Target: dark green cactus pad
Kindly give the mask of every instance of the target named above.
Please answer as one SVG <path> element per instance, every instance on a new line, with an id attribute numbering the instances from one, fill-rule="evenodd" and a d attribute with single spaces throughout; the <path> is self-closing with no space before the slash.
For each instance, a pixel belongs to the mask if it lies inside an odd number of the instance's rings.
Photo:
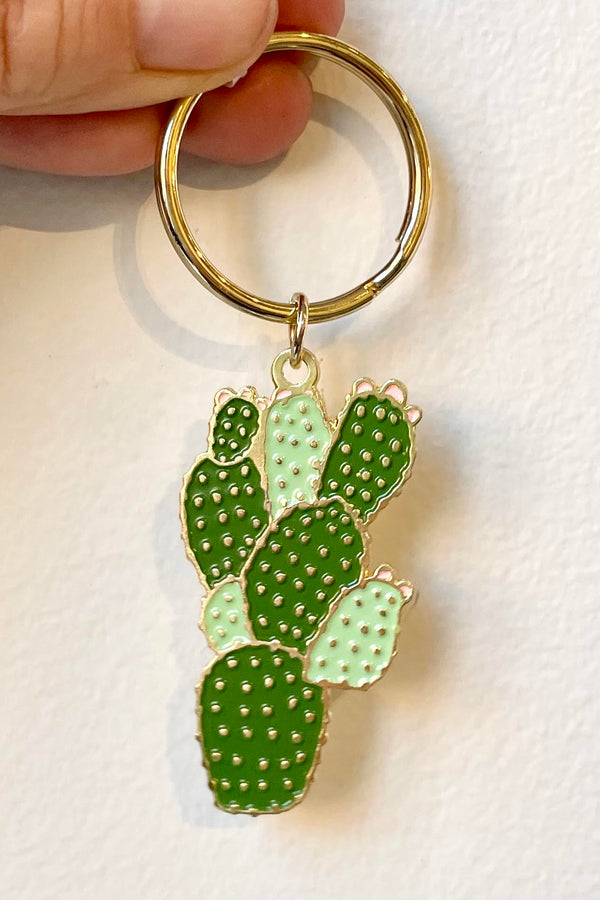
<path id="1" fill-rule="evenodd" d="M 215 415 L 212 432 L 212 452 L 217 461 L 223 463 L 228 463 L 246 455 L 251 445 L 259 426 L 259 411 L 251 401 L 240 397 L 230 397 Z"/>
<path id="2" fill-rule="evenodd" d="M 362 561 L 365 551 L 362 536 L 351 514 L 339 499 L 327 499 L 314 505 L 302 504 L 287 511 L 272 525 L 249 563 L 245 576 L 245 585 L 249 616 L 254 634 L 261 641 L 277 640 L 302 652 L 328 613 L 331 603 L 342 589 L 360 581 Z"/>
<path id="3" fill-rule="evenodd" d="M 405 420 L 402 408 L 387 397 L 382 397 L 375 394 L 359 394 L 352 399 L 341 423 L 324 468 L 319 492 L 320 496 L 338 495 L 354 507 L 363 522 L 367 522 L 383 503 L 399 490 L 410 468 L 412 460 L 412 440 L 410 424 Z"/>
<path id="4" fill-rule="evenodd" d="M 308 786 L 315 762 L 315 756 L 324 735 L 326 717 L 321 688 L 303 681 L 302 660 L 285 651 L 262 644 L 241 647 L 216 659 L 198 689 L 198 710 L 200 733 L 209 780 L 218 806 L 229 812 L 264 813 L 285 810 L 301 800 Z"/>
<path id="5" fill-rule="evenodd" d="M 182 497 L 182 511 L 189 547 L 207 584 L 211 588 L 228 576 L 238 576 L 247 560 L 258 537 L 269 521 L 265 503 L 265 496 L 258 471 L 252 460 L 246 459 L 234 464 L 221 466 L 209 457 L 203 457 L 192 470 L 184 485 Z"/>

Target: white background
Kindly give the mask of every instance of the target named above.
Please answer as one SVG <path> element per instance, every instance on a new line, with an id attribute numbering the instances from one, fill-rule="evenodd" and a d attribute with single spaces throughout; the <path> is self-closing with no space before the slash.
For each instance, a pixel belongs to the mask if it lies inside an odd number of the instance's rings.
<path id="1" fill-rule="evenodd" d="M 151 174 L 87 182 L 2 170 L 1 293 L 2 494 L 0 892 L 2 900 L 248 900 L 373 897 L 382 900 L 575 900 L 599 897 L 598 367 L 599 307 L 598 57 L 600 29 L 596 0 L 352 2 L 344 34 L 394 72 L 415 105 L 430 141 L 436 197 L 426 238 L 411 268 L 372 307 L 349 319 L 310 330 L 309 343 L 322 360 L 324 393 L 333 414 L 356 376 L 401 377 L 424 412 L 415 477 L 374 526 L 373 560 L 386 561 L 420 587 L 420 603 L 406 618 L 398 657 L 386 680 L 367 694 L 348 692 L 337 700 L 320 770 L 304 805 L 286 815 L 252 820 L 215 811 L 194 736 L 194 684 L 210 655 L 196 626 L 201 590 L 179 540 L 178 493 L 181 475 L 204 446 L 213 393 L 221 386 L 251 383 L 268 392 L 270 360 L 287 341 L 283 328 L 243 316 L 206 293 L 180 264 L 164 236 L 154 205 Z M 284 299 L 299 289 L 317 299 L 366 277 L 391 251 L 403 206 L 402 152 L 392 125 L 364 86 L 329 65 L 316 75 L 315 117 L 302 140 L 283 161 L 240 172 L 192 161 L 183 166 L 185 206 L 209 253 L 243 284 Z"/>

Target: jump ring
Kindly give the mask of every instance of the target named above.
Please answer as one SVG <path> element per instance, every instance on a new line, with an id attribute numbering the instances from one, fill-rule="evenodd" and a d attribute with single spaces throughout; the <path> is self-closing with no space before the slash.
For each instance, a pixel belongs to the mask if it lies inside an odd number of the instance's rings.
<path id="1" fill-rule="evenodd" d="M 308 323 L 309 309 L 308 301 L 305 295 L 301 293 L 295 293 L 292 298 L 292 302 L 294 306 L 293 318 L 290 323 L 289 329 L 290 333 L 290 365 L 294 368 L 298 368 L 302 359 L 304 337 Z"/>

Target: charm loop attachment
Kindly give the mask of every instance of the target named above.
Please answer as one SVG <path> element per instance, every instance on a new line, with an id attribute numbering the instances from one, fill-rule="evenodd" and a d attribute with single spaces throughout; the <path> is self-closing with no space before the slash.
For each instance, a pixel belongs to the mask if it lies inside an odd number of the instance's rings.
<path id="1" fill-rule="evenodd" d="M 303 357 L 303 341 L 308 323 L 309 311 L 309 306 L 307 298 L 303 293 L 295 293 L 292 298 L 292 302 L 294 306 L 293 318 L 289 325 L 290 337 L 290 364 L 294 369 L 298 368 Z"/>
<path id="2" fill-rule="evenodd" d="M 292 382 L 286 376 L 284 370 L 287 363 L 292 364 L 292 352 L 289 348 L 283 351 L 274 359 L 271 370 L 272 378 L 276 388 L 294 394 L 300 394 L 308 392 L 315 388 L 319 380 L 320 370 L 317 358 L 310 350 L 303 347 L 299 364 L 303 363 L 306 367 L 306 374 L 299 382 Z"/>
<path id="3" fill-rule="evenodd" d="M 280 32 L 273 35 L 265 52 L 300 50 L 325 58 L 353 72 L 375 92 L 389 111 L 400 133 L 406 151 L 408 167 L 408 203 L 392 256 L 376 274 L 358 286 L 338 296 L 311 304 L 311 321 L 324 322 L 353 312 L 370 302 L 401 273 L 415 253 L 426 225 L 431 195 L 431 179 L 429 155 L 425 138 L 417 116 L 402 89 L 389 74 L 369 57 L 344 42 L 332 37 L 303 32 Z M 289 305 L 256 296 L 233 282 L 210 262 L 196 240 L 183 212 L 178 183 L 178 161 L 183 131 L 202 94 L 179 100 L 174 106 L 159 143 L 155 165 L 155 183 L 158 204 L 163 223 L 173 246 L 191 273 L 217 296 L 244 311 L 274 321 L 289 322 Z"/>

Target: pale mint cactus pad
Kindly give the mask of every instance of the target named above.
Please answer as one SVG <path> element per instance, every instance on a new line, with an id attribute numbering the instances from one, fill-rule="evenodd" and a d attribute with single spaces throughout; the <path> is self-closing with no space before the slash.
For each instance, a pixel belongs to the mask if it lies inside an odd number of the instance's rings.
<path id="1" fill-rule="evenodd" d="M 389 667 L 396 652 L 401 613 L 413 596 L 411 583 L 397 579 L 388 565 L 370 568 L 368 526 L 383 505 L 401 490 L 411 472 L 415 456 L 414 435 L 421 411 L 407 403 L 406 389 L 397 381 L 380 388 L 368 380 L 356 382 L 338 418 L 329 419 L 317 388 L 318 368 L 315 357 L 304 350 L 310 376 L 298 385 L 289 382 L 274 363 L 275 392 L 270 400 L 259 397 L 253 388 L 219 391 L 209 429 L 209 452 L 197 458 L 184 480 L 180 501 L 185 546 L 206 591 L 200 625 L 216 655 L 197 688 L 198 736 L 216 805 L 227 812 L 254 814 L 282 812 L 301 802 L 311 784 L 326 737 L 330 692 L 335 689 L 367 689 L 377 682 Z"/>
<path id="2" fill-rule="evenodd" d="M 206 597 L 203 610 L 200 626 L 206 635 L 211 647 L 218 652 L 223 652 L 250 641 L 252 633 L 248 630 L 244 598 L 240 583 L 236 580 L 231 580 L 223 583 Z"/>
<path id="3" fill-rule="evenodd" d="M 269 411 L 265 428 L 265 466 L 268 483 L 268 492 L 274 515 L 278 514 L 295 503 L 306 501 L 310 503 L 316 499 L 316 489 L 319 479 L 319 466 L 331 439 L 331 431 L 317 400 L 310 394 L 292 395 L 274 401 Z"/>
<path id="4" fill-rule="evenodd" d="M 305 673 L 308 680 L 317 684 L 326 684 L 339 687 L 367 688 L 378 680 L 391 663 L 399 630 L 401 607 L 412 598 L 412 586 L 407 582 L 395 582 L 391 570 L 382 567 L 372 578 L 368 578 L 363 584 L 343 594 L 309 648 Z"/>

